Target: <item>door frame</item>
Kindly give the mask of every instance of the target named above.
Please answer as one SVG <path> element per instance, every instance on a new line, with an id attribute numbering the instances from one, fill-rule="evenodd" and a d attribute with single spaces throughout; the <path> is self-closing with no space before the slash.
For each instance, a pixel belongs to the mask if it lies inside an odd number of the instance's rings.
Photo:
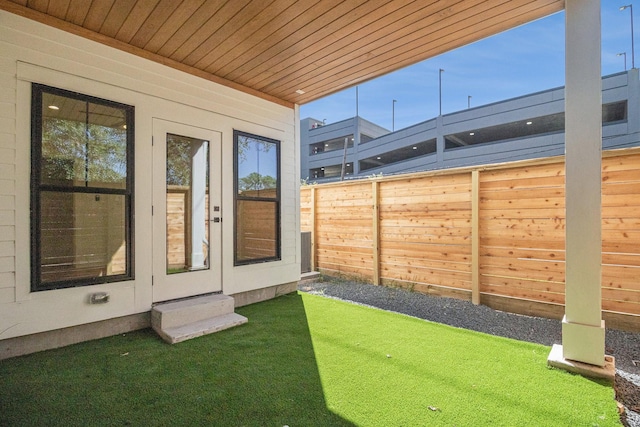
<path id="1" fill-rule="evenodd" d="M 152 118 L 153 145 L 152 150 L 152 239 L 153 243 L 152 256 L 152 299 L 153 303 L 215 292 L 220 292 L 222 288 L 222 201 L 222 132 L 216 130 L 174 122 L 158 118 Z M 172 274 L 167 274 L 167 229 L 166 153 L 167 134 L 171 134 L 209 141 L 209 209 L 205 216 L 209 226 L 208 253 L 208 268 L 204 269 Z M 219 207 L 216 212 L 213 207 Z"/>

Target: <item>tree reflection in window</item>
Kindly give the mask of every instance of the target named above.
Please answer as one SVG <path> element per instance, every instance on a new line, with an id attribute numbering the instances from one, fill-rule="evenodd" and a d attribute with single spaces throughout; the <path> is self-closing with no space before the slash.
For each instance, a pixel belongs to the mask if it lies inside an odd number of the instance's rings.
<path id="1" fill-rule="evenodd" d="M 248 197 L 274 197 L 277 186 L 278 163 L 277 142 L 245 134 L 237 135 L 237 161 L 238 193 Z"/>
<path id="2" fill-rule="evenodd" d="M 127 165 L 127 150 L 126 111 L 121 108 L 97 104 L 86 100 L 73 99 L 57 94 L 44 93 L 42 113 L 42 147 L 41 184 L 52 185 L 117 188 L 126 189 Z"/>

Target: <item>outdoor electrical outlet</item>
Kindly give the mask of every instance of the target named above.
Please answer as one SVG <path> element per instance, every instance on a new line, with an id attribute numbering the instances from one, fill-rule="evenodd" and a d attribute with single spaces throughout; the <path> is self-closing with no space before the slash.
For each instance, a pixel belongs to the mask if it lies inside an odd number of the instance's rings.
<path id="1" fill-rule="evenodd" d="M 89 295 L 89 303 L 92 304 L 103 304 L 109 302 L 110 295 L 108 293 L 104 292 L 97 292 Z"/>

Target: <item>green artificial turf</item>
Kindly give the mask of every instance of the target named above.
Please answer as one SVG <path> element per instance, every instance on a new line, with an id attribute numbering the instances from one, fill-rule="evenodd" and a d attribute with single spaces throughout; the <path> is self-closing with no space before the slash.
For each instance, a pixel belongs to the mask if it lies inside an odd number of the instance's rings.
<path id="1" fill-rule="evenodd" d="M 107 338 L 0 362 L 0 426 L 178 425 L 237 426 L 485 426 L 620 426 L 611 387 L 546 366 L 547 347 L 480 334 L 316 296 L 292 294 L 236 310 L 250 319 L 247 325 L 170 346 L 148 330 Z"/>

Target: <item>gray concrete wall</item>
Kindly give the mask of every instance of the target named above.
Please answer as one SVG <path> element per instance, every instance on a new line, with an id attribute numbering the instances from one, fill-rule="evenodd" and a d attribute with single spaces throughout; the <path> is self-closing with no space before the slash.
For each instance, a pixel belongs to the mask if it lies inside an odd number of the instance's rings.
<path id="1" fill-rule="evenodd" d="M 427 170 L 496 163 L 558 155 L 564 154 L 564 132 L 537 135 L 529 137 L 450 149 L 444 148 L 444 136 L 537 117 L 564 112 L 564 88 L 560 87 L 445 115 L 393 132 L 360 118 L 352 118 L 305 132 L 317 120 L 309 119 L 302 120 L 301 131 L 302 154 L 301 177 L 309 176 L 309 169 L 342 163 L 343 151 L 337 150 L 304 158 L 310 144 L 354 133 L 359 137 L 348 151 L 347 162 L 354 162 L 354 175 L 348 178 L 369 176 L 375 174 L 394 174 Z M 603 149 L 625 148 L 640 145 L 640 92 L 639 69 L 633 69 L 628 71 L 603 77 L 602 104 L 627 100 L 627 121 L 603 126 Z M 362 171 L 358 169 L 359 160 L 381 155 L 390 151 L 434 138 L 438 141 L 436 153 Z M 369 142 L 360 145 L 359 133 L 379 137 Z M 309 179 L 319 182 L 334 181 L 339 178 Z"/>

